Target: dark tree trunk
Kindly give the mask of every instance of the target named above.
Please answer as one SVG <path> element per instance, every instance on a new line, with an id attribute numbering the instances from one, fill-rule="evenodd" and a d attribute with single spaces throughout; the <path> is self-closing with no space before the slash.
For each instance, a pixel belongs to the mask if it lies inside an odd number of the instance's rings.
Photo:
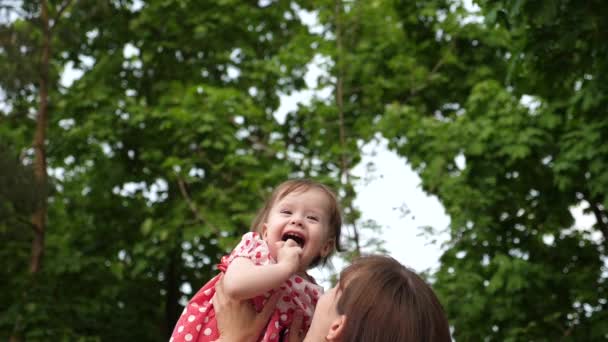
<path id="1" fill-rule="evenodd" d="M 49 75 L 49 68 L 51 49 L 50 43 L 51 37 L 49 22 L 48 4 L 46 0 L 41 1 L 41 21 L 43 38 L 40 69 L 39 92 L 39 106 L 37 115 L 36 130 L 33 143 L 34 151 L 34 171 L 36 180 L 39 187 L 42 191 L 46 192 L 47 182 L 47 170 L 45 142 L 48 119 Z M 34 274 L 40 271 L 44 252 L 44 238 L 46 227 L 47 205 L 47 200 L 46 196 L 42 196 L 38 206 L 32 217 L 34 236 L 32 243 L 32 249 L 30 265 L 30 273 Z"/>
<path id="2" fill-rule="evenodd" d="M 180 254 L 181 248 L 178 247 L 174 249 L 173 253 L 171 254 L 166 273 L 166 289 L 167 291 L 165 309 L 165 328 L 164 335 L 169 338 L 178 319 L 180 313 L 179 298 L 179 287 L 180 285 L 178 267 L 180 260 Z"/>

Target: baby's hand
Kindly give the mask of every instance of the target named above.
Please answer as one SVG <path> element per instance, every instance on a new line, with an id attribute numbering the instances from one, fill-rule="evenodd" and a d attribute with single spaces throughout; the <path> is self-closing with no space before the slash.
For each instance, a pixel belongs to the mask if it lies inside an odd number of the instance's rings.
<path id="1" fill-rule="evenodd" d="M 278 249 L 277 256 L 277 263 L 287 265 L 291 271 L 290 273 L 295 273 L 300 267 L 300 260 L 302 252 L 302 248 L 294 241 L 290 239 L 286 241 L 282 241 L 276 242 L 277 248 Z"/>

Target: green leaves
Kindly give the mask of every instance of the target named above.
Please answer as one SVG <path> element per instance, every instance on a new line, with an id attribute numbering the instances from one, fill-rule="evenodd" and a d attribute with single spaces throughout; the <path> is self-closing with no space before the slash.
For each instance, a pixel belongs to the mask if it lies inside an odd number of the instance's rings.
<path id="1" fill-rule="evenodd" d="M 593 2 L 476 1 L 481 10 L 473 16 L 462 6 L 442 0 L 420 2 L 358 1 L 343 3 L 337 14 L 334 0 L 310 3 L 168 0 L 141 3 L 74 1 L 65 10 L 66 19 L 55 26 L 52 55 L 48 164 L 52 187 L 46 195 L 28 181 L 36 102 L 40 35 L 31 19 L 38 14 L 37 3 L 23 2 L 24 16 L 0 26 L 0 85 L 2 92 L 0 139 L 9 152 L 0 156 L 0 240 L 5 241 L 0 256 L 4 263 L 0 301 L 10 305 L 0 317 L 0 335 L 21 334 L 27 339 L 66 340 L 162 340 L 169 334 L 182 302 L 216 271 L 212 267 L 248 227 L 255 212 L 274 185 L 292 175 L 313 177 L 336 187 L 342 196 L 346 222 L 379 234 L 374 221 L 360 222 L 360 213 L 353 206 L 355 177 L 341 177 L 361 160 L 361 145 L 382 137 L 419 172 L 424 190 L 440 199 L 451 218 L 450 235 L 439 271 L 432 276 L 458 340 L 600 340 L 606 337 L 606 217 L 608 179 L 607 104 L 608 47 L 601 33 L 606 32 L 606 2 Z M 326 63 L 317 88 L 332 87 L 329 100 L 316 98 L 292 111 L 279 123 L 273 115 L 279 105 L 279 95 L 303 88 L 307 63 L 315 56 Z M 27 217 L 40 194 L 49 200 L 49 224 L 44 273 L 33 279 L 27 273 L 31 234 Z M 320 23 L 312 35 L 299 18 L 298 8 L 315 9 Z M 61 86 L 58 78 L 69 61 L 84 74 L 72 84 Z M 381 238 L 357 242 L 366 251 L 383 251 Z M 572 207 L 591 215 L 591 224 L 579 220 Z M 133 317 L 148 317 L 134 327 Z"/>
<path id="2" fill-rule="evenodd" d="M 538 276 L 537 272 L 531 272 L 533 266 L 523 260 L 517 258 L 513 258 L 498 253 L 493 259 L 490 267 L 494 266 L 496 268 L 487 286 L 487 291 L 491 294 L 495 294 L 501 292 L 507 295 L 510 293 L 518 293 L 525 290 L 529 285 L 530 279 Z"/>
<path id="3" fill-rule="evenodd" d="M 2 287 L 3 303 L 10 303 L 10 317 L 0 316 L 0 336 L 16 333 L 29 338 L 122 340 L 127 339 L 164 340 L 172 330 L 188 285 L 195 289 L 215 272 L 213 267 L 251 223 L 251 219 L 272 187 L 293 173 L 293 163 L 284 158 L 287 153 L 284 141 L 275 134 L 282 130 L 271 114 L 278 108 L 278 93 L 302 87 L 303 69 L 312 55 L 310 47 L 311 38 L 288 2 L 262 7 L 255 3 L 225 2 L 151 1 L 137 8 L 130 2 L 92 5 L 87 1 L 77 1 L 65 8 L 70 20 L 57 27 L 51 64 L 59 69 L 71 60 L 84 74 L 66 89 L 53 82 L 47 158 L 54 185 L 49 197 L 49 222 L 44 273 L 38 282 L 30 282 L 26 272 L 30 240 L 29 231 L 0 221 L 0 232 L 10 243 L 5 260 L 11 260 L 4 278 L 12 280 Z M 0 135 L 17 154 L 27 155 L 33 122 L 25 116 L 32 105 L 36 89 L 24 84 L 13 71 L 0 86 L 6 91 L 12 83 L 16 91 L 7 95 L 8 105 L 0 126 Z M 8 40 L 1 40 L 8 44 L 0 53 L 0 61 L 19 48 Z M 39 316 L 27 317 L 21 303 L 34 303 Z M 17 199 L 11 198 L 10 221 L 15 220 Z M 29 63 L 28 56 L 21 56 L 10 65 L 25 65 Z M 36 40 L 36 36 L 22 36 L 20 44 Z M 146 322 L 138 323 L 131 318 L 146 316 Z M 22 20 L 8 28 L 18 30 Z M 52 301 L 61 300 L 61 305 L 53 306 Z"/>
<path id="4" fill-rule="evenodd" d="M 602 203 L 606 203 L 606 153 L 605 87 L 606 63 L 599 57 L 608 47 L 596 34 L 606 27 L 596 14 L 606 9 L 604 4 L 593 2 L 586 7 L 574 2 L 544 3 L 525 1 L 479 1 L 480 10 L 477 15 L 468 14 L 464 8 L 438 1 L 419 3 L 351 3 L 346 16 L 344 59 L 349 67 L 344 69 L 346 108 L 352 108 L 346 122 L 356 121 L 379 124 L 374 128 L 389 140 L 389 146 L 403 156 L 421 176 L 423 189 L 439 198 L 451 218 L 451 239 L 443 256 L 435 285 L 441 295 L 457 340 L 538 340 L 553 339 L 598 340 L 600 335 L 589 331 L 606 331 L 598 322 L 606 308 L 606 281 L 600 261 L 606 258 L 606 213 Z M 574 218 L 571 209 L 582 206 L 599 221 L 588 225 Z M 350 130 L 365 136 L 369 132 L 351 125 Z M 545 242 L 545 235 L 554 237 L 553 245 Z M 593 238 L 578 231 L 593 231 Z M 331 74 L 337 77 L 340 72 L 336 67 Z M 583 300 L 587 302 L 587 309 L 581 309 Z"/>

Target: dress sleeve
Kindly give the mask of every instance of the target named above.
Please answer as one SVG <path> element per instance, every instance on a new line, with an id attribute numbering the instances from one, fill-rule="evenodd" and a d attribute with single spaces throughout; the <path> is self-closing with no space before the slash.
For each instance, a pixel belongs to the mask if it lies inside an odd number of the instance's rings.
<path id="1" fill-rule="evenodd" d="M 244 257 L 250 259 L 257 265 L 264 265 L 269 263 L 269 250 L 268 246 L 264 240 L 262 240 L 259 234 L 255 232 L 250 232 L 245 234 L 244 234 L 240 242 L 233 250 L 230 255 L 222 257 L 221 262 L 218 268 L 224 273 L 228 266 L 236 257 Z"/>

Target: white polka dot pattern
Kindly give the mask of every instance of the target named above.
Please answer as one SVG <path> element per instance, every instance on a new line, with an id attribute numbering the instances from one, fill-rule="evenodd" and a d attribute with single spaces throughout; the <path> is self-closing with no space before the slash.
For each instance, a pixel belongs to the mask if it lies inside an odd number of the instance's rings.
<path id="1" fill-rule="evenodd" d="M 302 312 L 304 325 L 307 331 L 317 300 L 324 290 L 319 286 L 308 276 L 293 275 L 280 288 L 280 299 L 263 335 L 258 342 L 277 342 L 281 333 L 289 327 L 296 311 Z M 175 342 L 191 341 L 202 342 L 215 342 L 219 337 L 212 300 L 215 293 L 215 285 L 219 280 L 219 275 L 208 282 L 194 295 L 178 320 L 170 341 Z M 247 257 L 257 265 L 264 265 L 273 263 L 267 244 L 261 239 L 257 233 L 247 233 L 230 255 L 223 257 L 218 267 L 224 273 L 231 261 L 238 257 Z M 275 291 L 270 291 L 251 300 L 258 311 L 262 309 L 267 299 Z"/>

